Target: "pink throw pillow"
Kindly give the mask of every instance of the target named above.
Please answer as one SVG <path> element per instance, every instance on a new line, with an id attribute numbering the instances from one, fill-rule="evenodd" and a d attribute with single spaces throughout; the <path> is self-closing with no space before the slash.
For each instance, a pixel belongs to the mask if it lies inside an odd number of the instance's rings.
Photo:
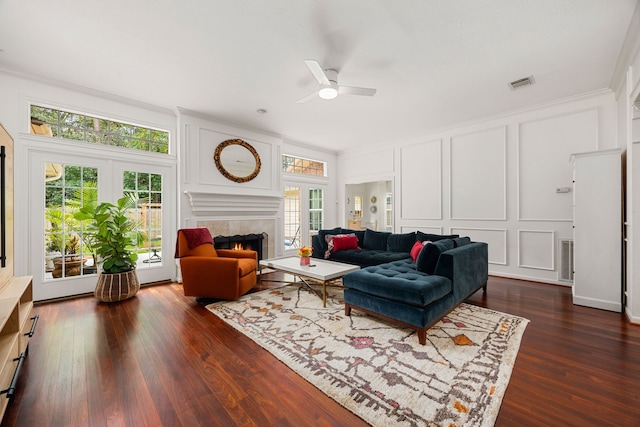
<path id="1" fill-rule="evenodd" d="M 410 252 L 410 254 L 414 262 L 418 261 L 417 260 L 418 256 L 423 248 L 427 243 L 431 243 L 431 241 L 427 240 L 423 241 L 416 241 Z"/>
<path id="2" fill-rule="evenodd" d="M 410 252 L 413 262 L 416 262 L 418 256 L 423 247 L 423 245 L 421 241 L 416 241 L 413 246 Z"/>

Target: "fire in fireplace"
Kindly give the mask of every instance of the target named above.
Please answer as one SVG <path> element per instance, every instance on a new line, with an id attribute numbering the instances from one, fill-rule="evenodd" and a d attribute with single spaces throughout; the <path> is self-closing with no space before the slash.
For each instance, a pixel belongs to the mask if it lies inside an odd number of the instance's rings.
<path id="1" fill-rule="evenodd" d="M 238 250 L 242 249 L 253 250 L 257 252 L 258 260 L 263 259 L 263 248 L 268 247 L 267 242 L 268 236 L 265 232 L 260 234 L 252 234 L 228 236 L 222 236 L 222 235 L 214 237 L 214 247 L 217 249 L 234 249 Z"/>

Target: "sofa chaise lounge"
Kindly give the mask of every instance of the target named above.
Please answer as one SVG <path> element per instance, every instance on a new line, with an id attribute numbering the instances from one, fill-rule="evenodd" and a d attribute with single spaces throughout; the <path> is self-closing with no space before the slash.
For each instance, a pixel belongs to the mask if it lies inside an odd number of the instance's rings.
<path id="1" fill-rule="evenodd" d="M 488 244 L 480 242 L 472 242 L 467 238 L 441 239 L 424 245 L 414 262 L 411 257 L 361 269 L 347 274 L 343 277 L 345 313 L 349 317 L 353 308 L 402 326 L 416 330 L 420 344 L 426 345 L 426 330 L 470 296 L 482 287 L 486 293 L 486 285 L 488 278 Z"/>

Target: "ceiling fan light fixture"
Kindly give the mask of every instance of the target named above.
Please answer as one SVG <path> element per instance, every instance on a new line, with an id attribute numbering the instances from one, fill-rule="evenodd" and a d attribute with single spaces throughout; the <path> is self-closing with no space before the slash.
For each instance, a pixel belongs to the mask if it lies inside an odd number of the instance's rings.
<path id="1" fill-rule="evenodd" d="M 336 88 L 332 86 L 324 86 L 326 87 L 322 87 L 317 94 L 321 97 L 320 98 L 329 100 L 332 99 L 336 98 L 338 94 L 338 92 Z"/>

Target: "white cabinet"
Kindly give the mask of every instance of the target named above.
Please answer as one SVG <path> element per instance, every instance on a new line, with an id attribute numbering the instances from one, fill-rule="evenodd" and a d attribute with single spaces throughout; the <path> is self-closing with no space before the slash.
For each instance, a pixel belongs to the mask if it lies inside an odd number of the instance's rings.
<path id="1" fill-rule="evenodd" d="M 29 340 L 33 336 L 38 316 L 32 316 L 33 307 L 32 290 L 32 281 L 30 276 L 26 277 L 14 277 L 0 290 L 0 420 L 4 414 L 9 401 L 13 396 L 16 390 L 16 382 L 20 369 L 28 351 Z"/>
<path id="2" fill-rule="evenodd" d="M 623 222 L 622 151 L 618 149 L 572 154 L 574 189 L 574 269 L 573 304 L 614 311 L 622 312 L 622 226 Z"/>

